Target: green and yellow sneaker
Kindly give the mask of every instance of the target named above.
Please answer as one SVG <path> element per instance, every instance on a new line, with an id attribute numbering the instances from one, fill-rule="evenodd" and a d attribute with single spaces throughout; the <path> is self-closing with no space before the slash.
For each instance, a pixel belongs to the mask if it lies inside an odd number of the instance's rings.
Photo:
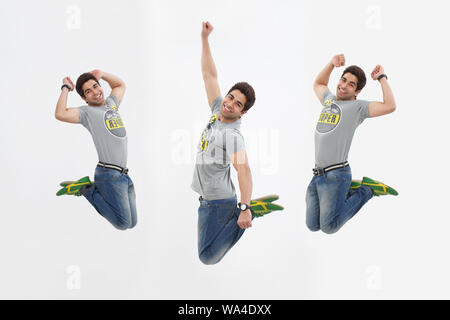
<path id="1" fill-rule="evenodd" d="M 81 196 L 80 189 L 84 186 L 89 186 L 93 184 L 90 180 L 89 177 L 85 177 L 83 178 L 82 178 L 77 181 L 69 181 L 61 182 L 59 186 L 64 187 L 58 191 L 56 195 L 58 196 L 65 195 L 70 195 Z"/>
<path id="2" fill-rule="evenodd" d="M 250 207 L 251 210 L 254 215 L 255 218 L 259 218 L 274 211 L 280 211 L 285 209 L 281 206 L 273 203 L 271 202 L 278 200 L 280 196 L 274 195 L 271 195 L 251 200 Z"/>
<path id="3" fill-rule="evenodd" d="M 353 190 L 355 190 L 362 186 L 360 185 L 365 185 L 371 188 L 374 192 L 374 196 L 390 195 L 397 196 L 398 192 L 394 189 L 380 182 L 371 179 L 366 177 L 364 177 L 362 181 L 360 180 L 352 180 L 350 188 Z"/>
<path id="4" fill-rule="evenodd" d="M 367 177 L 363 177 L 361 184 L 369 187 L 374 191 L 374 195 L 379 196 L 385 195 L 389 195 L 398 196 L 398 192 L 394 189 L 393 188 L 386 185 L 381 182 L 376 181 Z"/>

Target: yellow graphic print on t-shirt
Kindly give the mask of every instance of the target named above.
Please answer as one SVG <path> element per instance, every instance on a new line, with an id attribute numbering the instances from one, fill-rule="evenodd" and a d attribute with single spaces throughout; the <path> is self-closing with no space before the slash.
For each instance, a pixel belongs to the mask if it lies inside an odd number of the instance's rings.
<path id="1" fill-rule="evenodd" d="M 318 122 L 320 123 L 331 124 L 336 125 L 339 121 L 340 115 L 338 114 L 333 114 L 326 112 L 322 113 L 321 114 Z"/>
<path id="2" fill-rule="evenodd" d="M 316 130 L 320 133 L 326 133 L 330 132 L 337 127 L 339 123 L 342 119 L 342 113 L 341 109 L 334 101 L 330 100 L 325 100 L 324 107 L 320 115 L 317 125 Z"/>
<path id="3" fill-rule="evenodd" d="M 322 112 L 319 118 L 319 123 L 330 124 L 335 125 L 339 122 L 340 116 L 339 114 L 330 113 L 330 109 L 329 108 L 325 108 L 324 111 L 326 110 L 326 112 Z M 325 107 L 330 107 L 330 105 L 334 102 L 331 100 L 326 100 L 324 104 L 325 104 Z"/>
<path id="4" fill-rule="evenodd" d="M 119 129 L 124 127 L 124 126 L 123 122 L 121 118 L 116 118 L 114 119 L 107 119 L 106 122 L 107 126 L 109 130 L 114 130 Z"/>
<path id="5" fill-rule="evenodd" d="M 126 131 L 125 126 L 119 113 L 118 114 L 118 109 L 115 105 L 111 105 L 105 113 L 104 116 L 105 125 L 109 131 L 111 133 L 115 136 L 123 138 L 126 137 Z"/>
<path id="6" fill-rule="evenodd" d="M 207 127 L 203 132 L 201 138 L 201 140 L 200 147 L 202 151 L 206 151 L 208 146 L 208 141 L 206 140 L 205 133 L 209 130 L 211 129 L 211 125 L 216 122 L 217 118 L 217 115 L 215 114 L 210 118 L 209 123 Z"/>

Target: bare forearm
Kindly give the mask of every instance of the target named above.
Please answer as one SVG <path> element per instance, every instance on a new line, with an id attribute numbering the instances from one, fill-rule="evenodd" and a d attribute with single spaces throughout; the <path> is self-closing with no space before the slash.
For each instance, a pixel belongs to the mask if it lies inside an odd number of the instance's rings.
<path id="1" fill-rule="evenodd" d="M 210 47 L 208 39 L 203 38 L 202 41 L 202 56 L 201 60 L 202 70 L 203 77 L 210 77 L 217 78 L 218 75 L 214 60 L 212 56 Z"/>
<path id="2" fill-rule="evenodd" d="M 331 62 L 326 65 L 326 66 L 319 74 L 316 78 L 314 84 L 317 85 L 321 85 L 328 86 L 329 81 L 331 74 L 335 67 Z"/>
<path id="3" fill-rule="evenodd" d="M 395 109 L 396 106 L 394 97 L 393 92 L 386 78 L 384 78 L 380 80 L 381 88 L 382 86 L 383 98 L 383 103 Z"/>
<path id="4" fill-rule="evenodd" d="M 102 72 L 102 75 L 101 79 L 107 82 L 111 88 L 112 89 L 118 88 L 121 87 L 125 88 L 125 83 L 118 77 L 112 74 L 106 72 Z"/>
<path id="5" fill-rule="evenodd" d="M 238 171 L 238 179 L 240 188 L 241 196 L 241 202 L 250 205 L 251 198 L 252 194 L 252 190 L 253 188 L 251 171 L 249 167 L 247 166 Z"/>
<path id="6" fill-rule="evenodd" d="M 55 112 L 55 117 L 57 118 L 66 111 L 67 111 L 67 103 L 69 91 L 67 88 L 63 88 L 61 92 L 60 96 L 58 100 Z"/>

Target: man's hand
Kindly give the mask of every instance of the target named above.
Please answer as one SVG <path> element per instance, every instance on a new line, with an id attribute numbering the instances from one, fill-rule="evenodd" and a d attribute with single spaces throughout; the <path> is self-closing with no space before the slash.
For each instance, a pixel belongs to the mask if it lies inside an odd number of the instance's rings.
<path id="1" fill-rule="evenodd" d="M 69 78 L 71 77 L 65 77 L 63 80 L 63 84 L 65 85 L 69 85 L 71 89 L 69 90 L 72 91 L 74 90 L 74 85 L 71 79 Z"/>
<path id="2" fill-rule="evenodd" d="M 95 76 L 98 81 L 100 81 L 102 79 L 103 73 L 101 70 L 96 70 L 98 69 L 91 71 L 90 73 Z"/>
<path id="3" fill-rule="evenodd" d="M 245 211 L 241 211 L 241 213 L 238 219 L 238 223 L 237 221 L 238 226 L 242 229 L 247 229 L 252 227 L 252 214 L 250 210 L 251 209 L 249 209 Z"/>
<path id="4" fill-rule="evenodd" d="M 374 69 L 371 74 L 372 79 L 374 80 L 378 80 L 378 77 L 383 74 L 384 74 L 384 69 L 381 65 L 377 65 Z"/>
<path id="5" fill-rule="evenodd" d="M 202 25 L 202 31 L 201 35 L 202 39 L 207 39 L 213 30 L 214 29 L 212 25 L 208 22 L 203 22 Z"/>
<path id="6" fill-rule="evenodd" d="M 344 54 L 338 54 L 332 58 L 331 62 L 334 66 L 334 67 L 338 68 L 342 66 L 345 66 L 345 58 Z"/>

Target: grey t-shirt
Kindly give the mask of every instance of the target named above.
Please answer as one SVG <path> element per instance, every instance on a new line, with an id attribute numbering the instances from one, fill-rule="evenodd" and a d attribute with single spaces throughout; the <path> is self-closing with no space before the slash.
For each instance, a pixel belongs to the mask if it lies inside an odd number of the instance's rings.
<path id="1" fill-rule="evenodd" d="M 239 129 L 241 124 L 241 119 L 237 120 L 231 123 L 227 123 L 219 121 L 219 115 L 223 99 L 221 96 L 213 102 L 212 109 L 212 115 L 207 126 L 203 132 L 199 145 L 198 150 L 192 185 L 192 189 L 198 193 L 206 200 L 214 200 L 231 198 L 236 195 L 234 186 L 231 180 L 230 171 L 231 160 L 229 156 L 237 152 L 245 149 L 244 139 Z"/>
<path id="2" fill-rule="evenodd" d="M 344 101 L 337 101 L 335 96 L 330 91 L 326 91 L 322 98 L 322 105 L 324 106 L 317 125 L 315 135 L 315 156 L 316 166 L 320 168 L 325 168 L 332 165 L 348 161 L 348 155 L 352 140 L 356 129 L 365 119 L 369 117 L 369 106 L 370 102 L 362 100 Z"/>
<path id="3" fill-rule="evenodd" d="M 127 136 L 125 127 L 118 111 L 118 101 L 116 97 L 111 94 L 106 100 L 106 106 L 97 107 L 87 106 L 82 106 L 78 108 L 80 112 L 80 122 L 91 133 L 98 155 L 99 161 L 119 166 L 126 168 L 127 162 Z"/>

